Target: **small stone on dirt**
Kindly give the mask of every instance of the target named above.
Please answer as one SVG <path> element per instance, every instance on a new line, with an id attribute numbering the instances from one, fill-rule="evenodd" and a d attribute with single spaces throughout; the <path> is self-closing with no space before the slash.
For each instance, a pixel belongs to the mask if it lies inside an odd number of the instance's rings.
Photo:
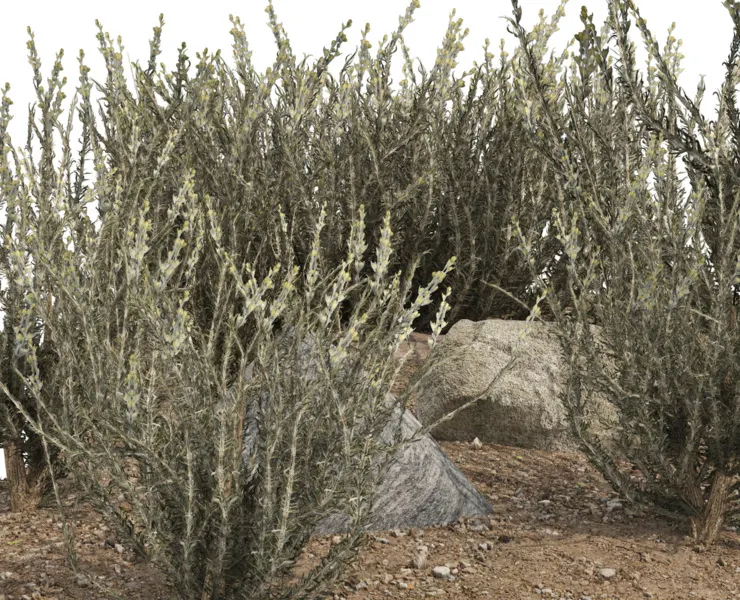
<path id="1" fill-rule="evenodd" d="M 451 574 L 450 568 L 446 566 L 437 566 L 433 568 L 432 573 L 435 578 L 442 579 L 449 579 Z"/>
<path id="2" fill-rule="evenodd" d="M 412 559 L 412 565 L 414 569 L 421 570 L 425 569 L 427 566 L 427 553 L 423 551 L 419 551 Z"/>

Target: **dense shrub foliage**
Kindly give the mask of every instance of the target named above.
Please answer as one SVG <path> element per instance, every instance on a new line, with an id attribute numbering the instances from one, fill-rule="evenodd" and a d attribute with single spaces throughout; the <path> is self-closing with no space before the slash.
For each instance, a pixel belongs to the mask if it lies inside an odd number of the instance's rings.
<path id="1" fill-rule="evenodd" d="M 544 71 L 531 51 L 532 37 L 521 27 L 519 11 L 511 22 L 528 62 L 527 76 L 539 90 L 530 126 L 547 132 L 540 147 L 556 166 L 559 203 L 552 224 L 562 244 L 565 276 L 560 282 L 532 270 L 554 314 L 569 367 L 569 381 L 563 399 L 575 432 L 588 455 L 607 479 L 630 500 L 652 504 L 664 514 L 687 521 L 695 538 L 710 543 L 740 506 L 740 391 L 738 379 L 740 339 L 736 316 L 740 277 L 739 241 L 740 197 L 737 186 L 738 124 L 735 95 L 740 34 L 740 11 L 736 3 L 725 3 L 736 26 L 716 121 L 708 124 L 698 109 L 704 90 L 702 82 L 693 101 L 676 84 L 680 61 L 676 39 L 671 35 L 662 51 L 631 1 L 610 1 L 607 28 L 598 35 L 585 9 L 581 12 L 585 30 L 578 36 L 579 50 L 571 76 L 564 74 L 554 89 L 546 87 Z M 595 394 L 602 394 L 616 407 L 620 421 L 617 444 L 608 450 L 598 443 L 584 417 Z M 646 78 L 638 73 L 629 36 L 632 15 L 654 62 Z M 681 187 L 676 158 L 684 158 L 690 186 L 688 193 Z M 522 255 L 529 256 L 530 240 L 520 235 Z M 563 97 L 568 110 L 562 114 L 554 98 Z M 617 61 L 608 56 L 612 38 Z"/>
<path id="2" fill-rule="evenodd" d="M 461 20 L 452 20 L 433 68 L 418 81 L 402 35 L 419 3 L 411 2 L 396 31 L 372 59 L 366 28 L 360 48 L 345 65 L 337 82 L 326 70 L 345 39 L 343 30 L 313 67 L 298 63 L 270 5 L 267 10 L 279 49 L 275 64 L 262 76 L 252 69 L 249 47 L 240 20 L 233 18 L 233 68 L 219 54 L 199 53 L 194 76 L 186 47 L 181 47 L 174 71 L 158 68 L 162 22 L 155 28 L 147 67 L 134 64 L 134 90 L 127 86 L 123 70 L 122 51 L 101 28 L 98 36 L 108 75 L 99 83 L 91 80 L 82 55 L 76 103 L 64 124 L 61 105 L 64 99 L 61 54 L 45 87 L 31 37 L 30 56 L 41 117 L 30 117 L 27 153 L 19 157 L 5 134 L 10 112 L 10 98 L 5 94 L 2 145 L 6 205 L 11 206 L 17 193 L 29 193 L 38 205 L 53 201 L 80 216 L 71 243 L 78 254 L 86 253 L 83 232 L 94 229 L 116 247 L 124 230 L 110 213 L 114 199 L 93 195 L 92 179 L 134 207 L 148 200 L 153 230 L 162 231 L 151 244 L 169 248 L 177 229 L 164 227 L 185 173 L 191 173 L 194 194 L 209 195 L 235 264 L 250 263 L 257 279 L 267 276 L 276 262 L 306 264 L 321 204 L 327 210 L 320 240 L 326 269 L 340 266 L 359 207 L 365 205 L 368 245 L 374 247 L 386 211 L 390 211 L 395 243 L 389 268 L 412 272 L 412 294 L 453 256 L 459 257 L 456 269 L 450 274 L 452 318 L 522 317 L 527 314 L 518 304 L 484 284 L 491 280 L 532 303 L 530 271 L 512 249 L 509 227 L 515 218 L 525 230 L 540 234 L 547 225 L 552 205 L 552 179 L 549 165 L 528 143 L 520 113 L 529 86 L 512 83 L 519 68 L 516 60 L 502 51 L 498 68 L 487 50 L 485 63 L 472 70 L 467 95 L 451 73 L 462 45 Z M 23 420 L 10 406 L 6 447 L 12 446 L 27 455 L 35 470 L 16 505 L 37 503 L 44 464 L 40 441 L 32 431 L 21 435 Z M 191 316 L 200 327 L 208 327 L 216 307 L 215 254 L 201 252 L 189 304 Z M 22 396 L 13 371 L 14 328 L 22 302 L 11 279 L 6 294 L 6 382 Z M 55 135 L 70 128 L 75 115 L 82 128 L 82 155 L 75 161 L 68 146 L 59 158 L 70 174 L 67 184 L 54 172 Z M 399 44 L 404 52 L 406 78 L 394 94 L 389 79 L 390 58 Z M 553 269 L 555 238 L 546 234 L 537 242 L 538 265 Z M 13 176 L 14 166 L 23 163 L 40 178 L 35 190 Z M 414 326 L 428 331 L 434 311 L 424 306 Z M 34 227 L 31 222 L 16 223 L 10 211 L 5 232 Z M 344 322 L 358 297 L 349 296 L 340 307 Z M 100 269 L 113 269 L 116 256 L 100 257 Z M 39 361 L 54 361 L 54 354 L 40 344 Z M 43 324 L 38 320 L 34 338 L 40 343 Z M 543 40 L 554 30 L 542 21 Z M 5 273 L 10 271 L 9 253 L 4 253 Z M 65 184 L 65 201 L 54 188 Z M 275 290 L 280 288 L 282 273 L 276 274 Z M 146 261 L 158 261 L 158 253 L 151 252 Z M 36 161 L 31 147 L 42 149 Z M 249 323 L 242 335 L 249 340 Z M 101 98 L 92 100 L 93 87 Z"/>
<path id="3" fill-rule="evenodd" d="M 148 65 L 135 64 L 133 88 L 124 79 L 122 52 L 99 25 L 98 39 L 108 74 L 97 83 L 79 55 L 79 83 L 65 120 L 61 52 L 44 87 L 32 34 L 28 47 L 38 102 L 31 112 L 26 149 L 14 148 L 7 132 L 12 103 L 6 86 L 0 107 L 0 201 L 6 210 L 0 259 L 4 321 L 0 354 L 0 441 L 8 452 L 15 510 L 33 506 L 64 466 L 94 505 L 118 525 L 137 551 L 161 565 L 181 598 L 268 598 L 316 594 L 357 550 L 383 456 L 376 434 L 388 421 L 392 352 L 414 327 L 439 334 L 447 321 L 538 315 L 557 324 L 570 373 L 563 400 L 582 447 L 609 481 L 628 498 L 690 522 L 695 537 L 709 543 L 737 509 L 740 407 L 737 384 L 738 203 L 736 166 L 740 147 L 735 92 L 740 22 L 737 3 L 725 2 L 736 26 L 717 121 L 707 123 L 698 108 L 704 85 L 693 101 L 675 84 L 681 58 L 673 35 L 661 51 L 630 0 L 609 0 L 610 15 L 600 32 L 583 8 L 583 28 L 560 56 L 548 52 L 548 42 L 564 13 L 564 1 L 549 22 L 542 13 L 532 33 L 524 30 L 516 0 L 509 30 L 519 43 L 514 53 L 489 53 L 459 80 L 452 73 L 466 33 L 453 15 L 433 68 L 415 70 L 402 34 L 419 5 L 413 0 L 373 58 L 366 35 L 334 79 L 326 67 L 340 55 L 348 22 L 315 64 L 298 63 L 271 5 L 266 9 L 279 53 L 265 74 L 255 73 L 242 23 L 232 17 L 233 65 L 216 52 L 196 54 L 195 72 L 185 44 L 172 71 L 157 63 L 163 20 L 154 29 Z M 352 530 L 324 561 L 301 581 L 288 582 L 296 558 L 316 523 L 335 508 L 351 514 Z M 593 394 L 605 395 L 621 416 L 616 445 L 607 449 L 596 442 L 582 417 Z M 651 53 L 647 74 L 640 75 L 629 38 L 631 13 Z M 405 77 L 394 91 L 389 76 L 391 57 L 401 46 Z M 69 139 L 73 123 L 81 125 L 81 150 L 74 159 Z M 437 312 L 431 298 L 444 278 L 451 287 Z M 686 165 L 691 190 L 680 186 L 679 157 Z M 305 376 L 306 351 L 315 375 Z"/>

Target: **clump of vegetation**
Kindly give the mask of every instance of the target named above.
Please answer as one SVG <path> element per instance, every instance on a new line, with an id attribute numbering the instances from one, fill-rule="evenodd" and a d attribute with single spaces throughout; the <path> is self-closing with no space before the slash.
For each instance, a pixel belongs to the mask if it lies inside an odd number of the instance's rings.
<path id="1" fill-rule="evenodd" d="M 460 259 L 449 276 L 451 319 L 525 316 L 520 306 L 483 283 L 488 279 L 533 302 L 528 266 L 515 254 L 508 228 L 514 216 L 525 230 L 539 235 L 547 226 L 552 206 L 552 170 L 526 139 L 520 108 L 532 88 L 512 85 L 517 62 L 502 50 L 498 68 L 486 44 L 485 63 L 474 67 L 468 91 L 451 74 L 465 34 L 454 14 L 433 69 L 417 77 L 402 36 L 419 2 L 412 1 L 395 31 L 372 58 L 365 28 L 360 49 L 346 62 L 337 81 L 326 70 L 339 54 L 349 22 L 313 66 L 297 60 L 270 4 L 266 10 L 278 47 L 275 64 L 263 74 L 255 72 L 242 23 L 233 17 L 233 68 L 218 52 L 197 54 L 194 74 L 186 45 L 181 46 L 174 70 L 158 64 L 163 18 L 155 29 L 147 66 L 133 65 L 133 87 L 125 79 L 120 38 L 117 47 L 99 23 L 98 39 L 108 72 L 103 80 L 92 81 L 81 54 L 78 100 L 63 125 L 64 83 L 61 52 L 45 87 L 32 36 L 29 47 L 37 104 L 30 117 L 26 154 L 18 155 L 7 134 L 11 102 L 6 90 L 0 133 L 3 197 L 11 207 L 17 194 L 30 195 L 37 204 L 52 203 L 80 216 L 72 241 L 55 242 L 54 256 L 71 247 L 81 261 L 87 252 L 84 232 L 94 230 L 117 245 L 123 228 L 112 216 L 114 197 L 92 195 L 91 178 L 112 189 L 111 194 L 134 206 L 149 201 L 152 230 L 161 232 L 151 243 L 169 249 L 178 231 L 167 219 L 186 173 L 192 173 L 193 192 L 200 197 L 210 196 L 225 244 L 237 265 L 250 263 L 257 281 L 269 275 L 275 263 L 306 265 L 322 204 L 326 209 L 320 239 L 325 268 L 340 267 L 361 205 L 365 207 L 367 246 L 376 248 L 385 215 L 389 210 L 395 245 L 388 268 L 411 278 L 411 294 L 416 294 L 454 255 Z M 35 507 L 49 478 L 42 443 L 10 402 L 4 401 L 3 445 L 13 458 L 9 462 L 15 509 Z M 14 374 L 13 348 L 24 302 L 10 274 L 10 242 L 3 240 L 2 268 L 7 284 L 2 302 L 6 317 L 3 356 L 4 380 L 18 399 L 27 393 Z M 200 256 L 188 306 L 195 324 L 208 329 L 216 309 L 217 254 L 205 250 Z M 51 370 L 57 355 L 45 324 L 38 320 L 33 329 L 42 381 Z M 59 131 L 68 129 L 80 124 L 83 153 L 77 161 L 68 145 L 57 155 Z M 537 242 L 536 260 L 541 268 L 552 268 L 557 239 L 545 234 Z M 388 76 L 392 57 L 399 44 L 403 50 L 405 78 L 395 94 Z M 10 209 L 4 233 L 14 239 L 20 229 L 31 233 L 35 216 L 20 223 Z M 413 327 L 429 331 L 435 309 L 423 306 Z M 21 164 L 40 177 L 33 188 L 12 173 Z M 353 291 L 339 307 L 345 325 L 360 295 Z M 57 175 L 53 165 L 59 160 L 73 173 L 68 184 Z M 28 266 L 39 289 L 48 284 L 32 259 Z M 275 289 L 279 289 L 287 271 L 275 273 Z M 116 256 L 105 257 L 107 268 L 115 267 Z M 57 188 L 67 184 L 64 199 Z M 33 415 L 31 399 L 23 403 Z M 362 276 L 373 273 L 367 264 Z"/>
<path id="2" fill-rule="evenodd" d="M 740 197 L 737 192 L 738 118 L 735 95 L 740 37 L 740 11 L 737 2 L 724 2 L 736 26 L 716 121 L 708 124 L 698 109 L 704 90 L 702 82 L 693 101 L 676 84 L 680 61 L 676 39 L 670 34 L 662 51 L 631 0 L 610 0 L 608 21 L 599 35 L 585 9 L 572 71 L 557 82 L 538 63 L 531 36 L 522 28 L 517 3 L 511 25 L 526 58 L 526 78 L 540 91 L 530 126 L 542 132 L 540 148 L 557 167 L 558 204 L 552 223 L 563 250 L 559 260 L 566 274 L 561 283 L 534 269 L 540 292 L 547 294 L 570 372 L 563 400 L 575 432 L 593 463 L 614 487 L 632 501 L 651 504 L 662 513 L 684 521 L 697 541 L 710 543 L 737 510 L 740 469 L 740 334 L 736 317 L 740 277 Z M 620 428 L 613 447 L 604 448 L 593 434 L 585 415 L 595 394 L 601 394 L 618 410 Z M 633 45 L 628 38 L 632 14 L 651 56 L 647 78 L 636 71 Z M 683 158 L 691 187 L 688 193 L 682 190 L 677 158 Z M 529 257 L 530 239 L 520 234 L 522 254 Z M 607 35 L 613 38 L 619 60 L 612 61 Z M 564 112 L 555 99 L 563 98 Z"/>
<path id="3" fill-rule="evenodd" d="M 208 197 L 198 199 L 186 177 L 169 219 L 183 218 L 174 242 L 167 251 L 149 244 L 160 232 L 152 230 L 148 203 L 127 217 L 123 203 L 114 202 L 110 215 L 124 225 L 117 248 L 104 235 L 87 239 L 87 264 L 81 266 L 74 252 L 51 258 L 40 245 L 26 239 L 57 298 L 51 312 L 29 279 L 23 282 L 29 314 L 42 318 L 53 335 L 58 358 L 53 375 L 41 385 L 35 346 L 29 335 L 30 318 L 22 321 L 15 351 L 31 373 L 19 376 L 37 406 L 37 415 L 28 414 L 4 384 L 0 385 L 42 441 L 64 452 L 65 462 L 93 506 L 110 519 L 138 553 L 163 569 L 180 598 L 272 597 L 302 597 L 331 581 L 357 550 L 381 472 L 375 459 L 386 449 L 379 434 L 388 424 L 394 407 L 386 401 L 392 373 L 391 355 L 408 333 L 419 308 L 428 303 L 446 273 L 440 273 L 413 303 L 404 309 L 409 287 L 387 271 L 391 232 L 386 219 L 371 278 L 360 278 L 364 248 L 362 215 L 356 224 L 345 263 L 331 274 L 322 269 L 318 227 L 310 260 L 303 273 L 293 265 L 275 297 L 267 299 L 280 266 L 259 282 L 248 265 L 235 265 L 222 236 Z M 336 509 L 350 514 L 350 531 L 320 564 L 292 587 L 283 582 L 316 525 Z M 221 263 L 217 278 L 217 309 L 209 329 L 197 327 L 187 309 L 200 253 L 206 251 L 207 238 Z M 338 306 L 352 290 L 362 295 L 346 327 L 339 322 Z M 245 346 L 240 335 L 250 320 L 256 330 Z M 99 268 L 106 254 L 117 258 L 113 269 Z M 23 263 L 17 262 L 12 275 L 24 279 Z M 151 252 L 161 252 L 159 264 L 147 264 Z M 50 231 L 39 227 L 37 240 L 49 239 Z M 307 364 L 314 364 L 313 377 L 306 377 Z M 306 354 L 305 340 L 310 336 L 314 342 Z M 303 278 L 302 292 L 297 292 L 297 278 Z"/>
<path id="4" fill-rule="evenodd" d="M 326 256 L 322 245 L 328 210 L 317 206 L 307 257 L 299 261 L 294 246 L 297 224 L 278 208 L 274 221 L 235 231 L 234 224 L 250 219 L 248 207 L 233 205 L 227 222 L 214 197 L 200 188 L 195 168 L 177 152 L 176 141 L 199 120 L 187 120 L 161 145 L 141 141 L 138 117 L 113 104 L 103 122 L 115 145 L 104 146 L 94 128 L 88 71 L 80 59 L 79 115 L 83 125 L 83 145 L 76 166 L 70 158 L 72 111 L 66 127 L 57 117 L 63 96 L 60 55 L 46 91 L 42 87 L 33 39 L 29 45 L 44 127 L 34 129 L 43 149 L 38 165 L 33 161 L 31 141 L 22 157 L 11 147 L 6 133 L 10 102 L 3 96 L 3 196 L 7 201 L 4 246 L 8 291 L 5 367 L 13 376 L 0 382 L 8 420 L 24 424 L 10 435 L 37 436 L 52 482 L 54 457 L 60 454 L 86 499 L 115 525 L 136 552 L 162 568 L 180 598 L 258 598 L 314 595 L 335 578 L 359 547 L 375 490 L 392 455 L 381 436 L 396 408 L 386 400 L 395 371 L 391 358 L 454 265 L 452 259 L 412 296 L 413 264 L 403 273 L 391 270 L 392 242 L 391 214 L 387 211 L 372 249 L 366 241 L 365 206 L 356 206 L 342 262 Z M 349 515 L 349 532 L 319 564 L 298 581 L 288 582 L 298 556 L 316 525 L 337 510 Z M 268 251 L 282 258 L 260 276 L 253 262 Z M 59 167 L 54 164 L 52 134 L 61 135 L 63 151 Z M 87 183 L 85 166 L 92 148 L 95 179 Z M 435 331 L 442 329 L 447 304 L 443 302 Z M 139 161 L 154 168 L 136 175 Z M 222 199 L 234 191 L 227 186 L 218 187 Z M 92 206 L 98 210 L 97 222 L 87 213 Z M 123 84 L 111 74 L 110 88 Z"/>
<path id="5" fill-rule="evenodd" d="M 199 53 L 194 76 L 185 44 L 171 73 L 157 63 L 163 19 L 154 30 L 148 66 L 135 65 L 133 90 L 125 82 L 121 54 L 99 24 L 98 38 L 108 71 L 104 83 L 92 82 L 81 52 L 79 85 L 65 125 L 61 52 L 45 88 L 32 36 L 29 53 L 41 117 L 32 109 L 25 153 L 13 148 L 7 133 L 11 103 L 6 85 L 0 109 L 0 194 L 6 209 L 0 260 L 5 318 L 0 358 L 3 421 L 0 440 L 10 451 L 14 510 L 33 507 L 64 465 L 97 508 L 115 522 L 137 552 L 161 565 L 181 598 L 293 597 L 317 594 L 356 552 L 380 474 L 377 457 L 391 457 L 377 436 L 393 412 L 385 398 L 393 376 L 391 354 L 414 327 L 441 333 L 450 304 L 450 319 L 523 316 L 545 296 L 544 318 L 556 322 L 570 371 L 564 402 L 575 431 L 595 465 L 624 496 L 690 522 L 696 538 L 710 543 L 738 506 L 738 333 L 735 316 L 739 282 L 737 230 L 740 208 L 734 189 L 738 142 L 735 91 L 740 24 L 737 4 L 726 2 L 736 28 L 717 123 L 706 123 L 698 109 L 703 86 L 693 101 L 675 84 L 680 60 L 673 36 L 661 52 L 631 1 L 609 1 L 610 17 L 600 33 L 584 9 L 574 60 L 547 54 L 547 45 L 565 6 L 526 33 L 517 0 L 510 30 L 521 42 L 511 57 L 501 49 L 498 69 L 485 43 L 485 63 L 472 68 L 469 89 L 452 75 L 465 33 L 453 15 L 433 69 L 418 81 L 402 35 L 419 3 L 414 0 L 373 60 L 366 36 L 335 82 L 326 69 L 339 54 L 347 24 L 313 67 L 297 62 L 271 5 L 266 8 L 279 51 L 273 68 L 257 75 L 241 22 L 232 18 L 234 69 L 218 53 Z M 306 578 L 288 583 L 292 567 L 315 525 L 336 509 L 350 515 L 350 532 Z M 597 392 L 615 405 L 621 422 L 613 448 L 599 445 L 584 418 Z M 646 82 L 638 75 L 628 34 L 631 10 L 652 54 Z M 405 78 L 394 94 L 389 79 L 391 56 L 402 46 Z M 70 137 L 75 116 L 82 128 L 80 157 L 73 161 Z M 451 286 L 438 313 L 430 300 L 444 278 Z M 682 192 L 677 157 L 685 161 L 692 192 Z"/>

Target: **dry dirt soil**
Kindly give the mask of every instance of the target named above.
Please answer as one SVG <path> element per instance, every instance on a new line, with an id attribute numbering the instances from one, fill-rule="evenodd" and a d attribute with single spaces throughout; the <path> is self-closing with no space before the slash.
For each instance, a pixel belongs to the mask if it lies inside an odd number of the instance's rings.
<path id="1" fill-rule="evenodd" d="M 421 530 L 376 532 L 367 536 L 368 543 L 327 598 L 341 599 L 424 598 L 511 600 L 546 598 L 585 600 L 677 599 L 740 600 L 740 535 L 726 530 L 710 549 L 696 546 L 669 522 L 622 504 L 599 474 L 579 454 L 551 453 L 484 444 L 479 450 L 466 443 L 442 443 L 443 449 L 492 503 L 495 513 L 485 518 Z M 33 599 L 62 600 L 107 598 L 89 579 L 77 576 L 65 563 L 65 551 L 60 519 L 52 508 L 43 508 L 32 514 L 9 513 L 7 490 L 0 484 L 0 600 Z M 172 597 L 162 578 L 148 565 L 137 563 L 94 513 L 84 506 L 75 513 L 78 554 L 83 568 L 102 585 L 131 600 L 158 600 Z M 415 333 L 411 343 L 411 361 L 403 371 L 399 389 L 426 357 L 426 337 Z M 314 538 L 304 552 L 305 565 L 324 553 L 336 538 Z M 413 561 L 426 547 L 426 564 Z"/>

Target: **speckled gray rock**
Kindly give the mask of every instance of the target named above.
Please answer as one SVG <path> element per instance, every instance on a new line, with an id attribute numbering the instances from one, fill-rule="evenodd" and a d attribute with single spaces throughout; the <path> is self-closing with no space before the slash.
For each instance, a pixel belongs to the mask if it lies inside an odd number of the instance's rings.
<path id="1" fill-rule="evenodd" d="M 492 507 L 486 497 L 480 494 L 460 470 L 447 456 L 430 435 L 426 434 L 415 441 L 406 444 L 399 449 L 388 467 L 382 484 L 377 492 L 368 530 L 403 529 L 453 523 L 463 516 L 467 517 L 492 513 Z M 402 439 L 409 440 L 422 424 L 408 411 L 404 411 L 399 423 L 401 407 L 397 407 L 393 417 L 382 434 L 383 439 L 389 443 L 393 438 L 395 428 L 400 426 Z M 328 534 L 346 530 L 347 517 L 343 515 L 335 515 L 324 520 L 317 529 L 318 534 Z"/>
<path id="2" fill-rule="evenodd" d="M 565 383 L 565 367 L 560 346 L 549 324 L 491 319 L 478 322 L 460 320 L 438 342 L 434 364 L 416 392 L 416 414 L 422 424 L 429 425 L 484 392 L 494 378 L 508 363 L 512 357 L 517 357 L 513 367 L 501 377 L 484 398 L 432 430 L 432 435 L 439 440 L 471 441 L 477 437 L 482 441 L 527 448 L 574 451 L 577 446 L 571 435 L 559 395 Z M 607 420 L 614 418 L 613 407 L 604 401 L 595 400 L 594 417 Z"/>
<path id="3" fill-rule="evenodd" d="M 409 411 L 403 410 L 393 395 L 387 394 L 387 400 L 394 409 L 391 418 L 381 433 L 381 440 L 386 444 L 391 444 L 395 441 L 409 441 L 401 446 L 387 465 L 383 481 L 377 490 L 370 521 L 366 527 L 369 531 L 431 526 L 453 523 L 461 517 L 470 517 L 493 512 L 488 499 L 478 491 L 429 434 L 412 439 L 422 425 Z M 248 412 L 245 422 L 244 462 L 248 465 L 252 465 L 251 456 L 259 436 L 258 404 L 253 402 Z M 344 514 L 334 514 L 323 520 L 314 532 L 321 535 L 346 532 L 348 520 Z M 269 397 L 262 396 L 262 408 L 269 402 Z M 311 342 L 307 341 L 303 347 L 307 354 Z M 250 468 L 247 475 L 250 479 L 255 472 Z M 247 377 L 251 377 L 252 365 L 249 365 Z"/>

